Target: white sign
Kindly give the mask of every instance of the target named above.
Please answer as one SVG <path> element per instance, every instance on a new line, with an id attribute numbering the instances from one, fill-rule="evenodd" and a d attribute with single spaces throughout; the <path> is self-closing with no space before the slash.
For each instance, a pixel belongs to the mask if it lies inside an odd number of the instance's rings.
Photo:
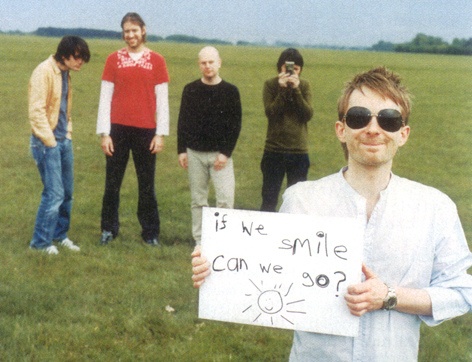
<path id="1" fill-rule="evenodd" d="M 346 336 L 357 336 L 359 318 L 350 314 L 343 297 L 348 285 L 359 283 L 361 278 L 363 228 L 359 222 L 350 218 L 319 218 L 313 216 L 212 208 L 204 208 L 202 227 L 202 254 L 211 263 L 211 274 L 200 288 L 199 303 L 199 318 L 207 319 Z"/>

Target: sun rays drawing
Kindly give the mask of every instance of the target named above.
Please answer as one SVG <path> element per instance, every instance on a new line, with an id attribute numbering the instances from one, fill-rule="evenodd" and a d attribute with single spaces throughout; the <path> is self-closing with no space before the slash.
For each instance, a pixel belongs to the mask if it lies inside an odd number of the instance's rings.
<path id="1" fill-rule="evenodd" d="M 272 288 L 264 288 L 263 281 L 261 281 L 260 286 L 256 285 L 250 278 L 249 280 L 256 291 L 254 292 L 245 294 L 245 296 L 252 299 L 251 304 L 241 312 L 244 313 L 253 313 L 254 317 L 252 321 L 254 323 L 267 316 L 271 326 L 276 322 L 275 318 L 277 317 L 294 326 L 292 315 L 297 314 L 306 314 L 306 312 L 302 310 L 300 303 L 304 303 L 304 299 L 285 301 L 291 297 L 289 297 L 293 284 L 290 284 L 285 292 L 282 292 L 283 286 L 282 284 L 276 285 Z"/>

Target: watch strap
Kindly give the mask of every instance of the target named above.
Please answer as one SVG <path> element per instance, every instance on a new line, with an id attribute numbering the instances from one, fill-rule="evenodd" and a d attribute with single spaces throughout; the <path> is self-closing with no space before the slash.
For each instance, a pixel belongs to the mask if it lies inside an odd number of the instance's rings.
<path id="1" fill-rule="evenodd" d="M 388 290 L 387 294 L 383 301 L 383 304 L 382 309 L 386 310 L 390 310 L 394 309 L 397 305 L 397 299 L 396 292 L 394 288 L 386 284 L 385 285 L 387 286 Z"/>

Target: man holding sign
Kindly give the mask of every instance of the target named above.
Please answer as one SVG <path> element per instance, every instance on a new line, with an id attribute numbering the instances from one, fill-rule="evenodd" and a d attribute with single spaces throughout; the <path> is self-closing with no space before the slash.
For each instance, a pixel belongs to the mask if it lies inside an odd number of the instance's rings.
<path id="1" fill-rule="evenodd" d="M 407 142 L 410 131 L 408 121 L 411 105 L 409 94 L 397 75 L 384 68 L 378 68 L 358 75 L 347 85 L 338 103 L 338 120 L 335 126 L 336 134 L 343 147 L 348 163 L 340 172 L 316 181 L 299 183 L 286 191 L 280 212 L 326 217 L 351 217 L 362 221 L 364 226 L 363 261 L 362 271 L 365 277 L 362 283 L 350 285 L 344 298 L 352 315 L 359 316 L 359 332 L 357 337 L 351 337 L 296 331 L 290 357 L 291 361 L 417 361 L 420 322 L 433 326 L 472 310 L 472 276 L 466 273 L 472 264 L 472 257 L 454 203 L 440 191 L 394 175 L 391 170 L 393 159 L 398 149 Z M 199 287 L 210 273 L 209 264 L 197 248 L 192 256 L 194 286 Z"/>

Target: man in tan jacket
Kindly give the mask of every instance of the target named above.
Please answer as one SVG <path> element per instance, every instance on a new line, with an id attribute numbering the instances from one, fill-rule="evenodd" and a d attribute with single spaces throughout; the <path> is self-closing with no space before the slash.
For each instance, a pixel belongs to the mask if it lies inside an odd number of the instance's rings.
<path id="1" fill-rule="evenodd" d="M 81 250 L 66 236 L 69 229 L 73 188 L 73 156 L 71 140 L 72 127 L 70 118 L 71 104 L 70 70 L 79 71 L 84 62 L 88 62 L 90 58 L 90 53 L 87 43 L 81 38 L 74 36 L 65 36 L 59 44 L 56 53 L 37 66 L 30 79 L 28 90 L 29 112 L 29 118 L 32 130 L 31 143 L 31 151 L 39 171 L 44 188 L 42 194 L 30 247 L 34 249 L 44 250 L 49 254 L 58 254 L 57 248 L 52 244 L 53 240 L 57 241 L 63 246 L 75 251 Z"/>

